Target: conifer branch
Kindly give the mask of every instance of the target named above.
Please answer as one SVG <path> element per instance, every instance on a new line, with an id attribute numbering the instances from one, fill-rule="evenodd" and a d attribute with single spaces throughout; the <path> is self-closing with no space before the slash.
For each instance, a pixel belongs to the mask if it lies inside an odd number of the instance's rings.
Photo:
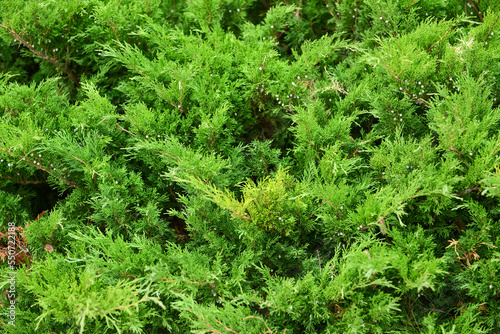
<path id="1" fill-rule="evenodd" d="M 1 150 L 7 153 L 11 156 L 13 156 L 13 152 L 7 149 L 0 147 L 0 151 Z"/>
<path id="2" fill-rule="evenodd" d="M 20 156 L 16 158 L 27 163 L 36 168 L 49 174 L 49 175 L 53 175 L 53 171 L 43 167 L 43 165 L 35 163 L 29 159 L 27 158 L 27 154 L 23 157 Z M 22 184 L 42 184 L 47 182 L 45 181 L 36 181 L 22 180 L 16 181 L 11 177 L 5 174 L 5 178 L 11 179 L 11 181 Z M 63 178 L 59 180 L 63 181 L 66 185 L 73 187 L 77 187 L 77 185 L 74 181 L 70 181 Z M 10 151 L 4 148 L 0 147 L 0 150 L 2 150 L 9 154 L 11 156 L 13 156 L 13 152 Z M 79 159 L 75 157 L 74 158 L 80 161 L 85 164 L 84 162 Z"/>
<path id="3" fill-rule="evenodd" d="M 492 25 L 488 31 L 487 37 L 488 36 L 490 36 L 493 29 L 497 23 L 500 18 L 498 15 L 495 21 Z"/>
<path id="4" fill-rule="evenodd" d="M 326 202 L 337 211 L 338 218 L 341 219 L 341 214 L 340 210 L 336 209 L 338 208 L 336 207 L 329 201 L 325 199 L 322 199 Z"/>
<path id="5" fill-rule="evenodd" d="M 405 11 L 405 14 L 415 3 L 419 0 L 413 0 L 411 4 L 410 2 L 410 4 Z"/>
<path id="6" fill-rule="evenodd" d="M 121 274 L 132 278 L 137 279 L 137 276 L 132 275 L 125 272 L 126 273 L 123 273 Z"/>
<path id="7" fill-rule="evenodd" d="M 433 308 L 424 308 L 424 310 L 439 312 L 444 314 L 448 314 L 450 312 L 446 312 L 439 309 Z"/>
<path id="8" fill-rule="evenodd" d="M 429 47 L 426 52 L 429 53 L 434 47 L 440 43 L 453 28 L 453 27 L 454 26 L 450 27 L 440 39 Z"/>
<path id="9" fill-rule="evenodd" d="M 494 148 L 490 153 L 490 155 L 493 155 L 497 149 L 498 147 L 499 145 L 500 147 L 500 141 L 498 142 L 497 143 Z"/>
<path id="10" fill-rule="evenodd" d="M 460 153 L 456 148 L 452 147 L 450 147 L 450 151 L 452 151 L 456 153 L 460 158 L 461 159 L 465 161 L 465 159 L 461 151 Z"/>
<path id="11" fill-rule="evenodd" d="M 230 211 L 236 216 L 239 218 L 240 218 L 247 221 L 252 222 L 252 219 L 243 215 L 238 213 L 238 212 L 231 208 L 226 208 Z"/>
<path id="12" fill-rule="evenodd" d="M 115 26 L 112 26 L 108 20 L 106 18 L 106 21 L 108 25 L 113 31 L 115 35 L 116 40 L 119 42 L 120 42 L 118 34 Z"/>
<path id="13" fill-rule="evenodd" d="M 265 321 L 265 320 L 260 317 L 254 316 L 248 316 L 244 318 L 243 319 L 243 320 L 252 319 L 252 318 L 261 320 L 265 325 L 271 334 L 273 333 L 269 326 L 268 325 Z M 285 330 L 286 332 L 286 329 Z"/>
<path id="14" fill-rule="evenodd" d="M 179 161 L 179 159 L 178 158 L 171 155 L 165 152 L 162 152 L 158 150 L 155 150 L 155 152 L 156 152 L 163 155 L 167 156 L 175 160 L 175 161 Z"/>
<path id="15" fill-rule="evenodd" d="M 466 194 L 476 190 L 480 190 L 482 188 L 479 186 L 472 186 L 474 187 L 469 187 L 469 188 L 460 192 L 455 195 L 458 197 L 460 197 Z"/>
<path id="16" fill-rule="evenodd" d="M 117 128 L 122 131 L 126 132 L 134 136 L 135 136 L 137 135 L 131 132 L 132 131 L 127 130 L 121 126 L 117 123 L 116 124 Z"/>
<path id="17" fill-rule="evenodd" d="M 477 7 L 475 2 L 470 0 L 467 0 L 467 2 L 476 12 L 476 13 L 480 19 L 481 22 L 484 23 L 483 17 L 481 12 Z"/>
<path id="18" fill-rule="evenodd" d="M 48 182 L 45 180 L 34 180 L 36 181 L 30 180 L 16 179 L 11 176 L 7 175 L 3 175 L 2 178 L 5 178 L 11 180 L 12 182 L 24 185 L 37 184 L 45 184 Z"/>
<path id="19" fill-rule="evenodd" d="M 457 117 L 460 122 L 461 127 L 463 128 L 463 124 L 461 119 L 459 115 L 457 110 L 455 109 L 457 108 L 453 108 L 453 110 L 454 110 Z"/>
<path id="20" fill-rule="evenodd" d="M 239 333 L 235 331 L 230 328 L 229 328 L 222 324 L 222 322 L 218 321 L 220 320 L 215 319 L 216 322 L 221 325 L 228 331 L 235 334 L 239 334 Z"/>
<path id="21" fill-rule="evenodd" d="M 9 23 L 6 25 L 0 24 L 0 28 L 3 28 L 7 30 L 11 36 L 13 36 L 15 40 L 19 41 L 21 43 L 26 47 L 34 54 L 38 57 L 51 63 L 58 69 L 62 70 L 72 80 L 76 87 L 80 87 L 79 81 L 75 74 L 69 71 L 69 67 L 67 63 L 62 67 L 60 63 L 55 56 L 51 57 L 46 54 L 43 54 L 35 48 L 33 44 L 30 43 L 13 30 L 9 28 Z"/>
<path id="22" fill-rule="evenodd" d="M 394 72 L 387 63 L 384 63 L 384 66 L 388 69 L 390 73 L 393 77 L 395 79 L 399 82 L 402 80 L 394 73 Z"/>
<path id="23" fill-rule="evenodd" d="M 82 160 L 78 158 L 73 155 L 70 154 L 71 157 L 80 162 L 86 166 L 87 166 L 87 163 Z"/>
<path id="24" fill-rule="evenodd" d="M 137 68 L 136 66 L 131 63 L 127 64 L 132 67 L 135 71 L 136 69 L 136 72 L 145 77 L 148 77 L 148 75 L 138 69 Z"/>

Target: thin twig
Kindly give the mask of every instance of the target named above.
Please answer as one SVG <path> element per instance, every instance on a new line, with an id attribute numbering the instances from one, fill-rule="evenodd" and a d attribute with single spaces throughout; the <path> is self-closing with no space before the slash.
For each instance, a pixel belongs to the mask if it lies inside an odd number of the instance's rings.
<path id="1" fill-rule="evenodd" d="M 131 132 L 132 131 L 127 130 L 118 124 L 115 125 L 121 130 L 130 134 L 134 136 L 135 136 L 137 135 Z"/>
<path id="2" fill-rule="evenodd" d="M 56 68 L 61 70 L 69 76 L 69 77 L 74 83 L 76 87 L 80 87 L 79 81 L 75 74 L 69 71 L 68 66 L 61 66 L 60 62 L 54 57 L 51 57 L 46 54 L 42 54 L 41 52 L 34 48 L 34 46 L 26 41 L 26 40 L 13 30 L 8 27 L 8 26 L 0 24 L 0 28 L 3 28 L 7 30 L 11 36 L 12 36 L 26 47 L 38 57 L 42 59 L 46 60 L 53 64 Z"/>
<path id="3" fill-rule="evenodd" d="M 457 196 L 459 197 L 464 195 L 468 193 L 476 190 L 479 190 L 482 189 L 478 186 L 473 186 L 475 187 L 471 187 L 461 192 L 456 195 Z"/>
<path id="4" fill-rule="evenodd" d="M 427 53 L 431 51 L 432 49 L 433 48 L 442 41 L 451 30 L 454 27 L 450 27 L 446 32 L 439 40 L 440 41 L 438 41 L 432 45 L 427 49 Z"/>

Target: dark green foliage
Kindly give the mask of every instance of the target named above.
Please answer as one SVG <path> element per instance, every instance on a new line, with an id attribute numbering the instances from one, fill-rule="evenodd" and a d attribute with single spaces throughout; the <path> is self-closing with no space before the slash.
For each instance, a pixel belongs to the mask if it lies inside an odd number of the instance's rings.
<path id="1" fill-rule="evenodd" d="M 0 328 L 5 333 L 457 333 L 500 333 L 500 166 L 500 111 L 498 107 L 500 68 L 500 5 L 499 1 L 454 0 L 228 1 L 212 0 L 164 1 L 115 0 L 57 1 L 3 0 L 0 4 L 0 265 L 2 292 L 11 288 L 10 273 L 16 271 L 15 298 L 2 293 Z M 15 256 L 9 256 L 9 233 L 17 233 Z M 15 326 L 10 326 L 7 307 L 15 300 Z"/>

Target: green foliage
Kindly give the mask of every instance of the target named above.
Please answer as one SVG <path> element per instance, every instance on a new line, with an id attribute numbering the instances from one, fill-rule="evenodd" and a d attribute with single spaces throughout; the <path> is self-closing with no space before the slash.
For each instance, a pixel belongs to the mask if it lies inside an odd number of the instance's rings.
<path id="1" fill-rule="evenodd" d="M 0 329 L 6 333 L 422 333 L 495 333 L 500 331 L 500 209 L 500 119 L 499 104 L 500 6 L 498 1 L 431 0 L 283 1 L 159 0 L 13 1 L 0 1 L 0 253 L 1 289 L 16 292 L 0 296 Z M 7 315 L 15 301 L 15 327 Z"/>

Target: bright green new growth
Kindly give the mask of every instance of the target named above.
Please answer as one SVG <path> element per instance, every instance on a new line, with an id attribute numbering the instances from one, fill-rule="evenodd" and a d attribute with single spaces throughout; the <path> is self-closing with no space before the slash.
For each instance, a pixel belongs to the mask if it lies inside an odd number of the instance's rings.
<path id="1" fill-rule="evenodd" d="M 500 3 L 490 0 L 233 1 L 95 0 L 33 1 L 5 0 L 0 2 L 0 271 L 2 290 L 10 289 L 9 272 L 16 271 L 15 297 L 0 296 L 0 329 L 6 333 L 362 333 L 494 333 L 500 331 L 500 210 L 500 111 L 498 107 L 500 68 Z M 9 268 L 7 228 L 16 225 L 15 267 Z M 15 300 L 15 327 L 10 324 L 8 305 Z"/>
<path id="2" fill-rule="evenodd" d="M 266 231 L 273 231 L 279 234 L 288 235 L 292 233 L 296 230 L 297 221 L 308 206 L 299 198 L 306 195 L 295 189 L 296 186 L 292 176 L 286 172 L 283 168 L 279 168 L 276 173 L 275 177 L 271 179 L 267 177 L 261 180 L 257 186 L 250 178 L 242 187 L 242 202 L 236 200 L 234 194 L 224 192 L 202 182 L 195 182 L 195 186 L 208 195 L 208 198 L 224 209 L 231 211 L 234 217 L 246 223 L 248 227 L 256 227 L 261 230 Z M 174 178 L 177 181 L 183 181 L 182 179 Z"/>

